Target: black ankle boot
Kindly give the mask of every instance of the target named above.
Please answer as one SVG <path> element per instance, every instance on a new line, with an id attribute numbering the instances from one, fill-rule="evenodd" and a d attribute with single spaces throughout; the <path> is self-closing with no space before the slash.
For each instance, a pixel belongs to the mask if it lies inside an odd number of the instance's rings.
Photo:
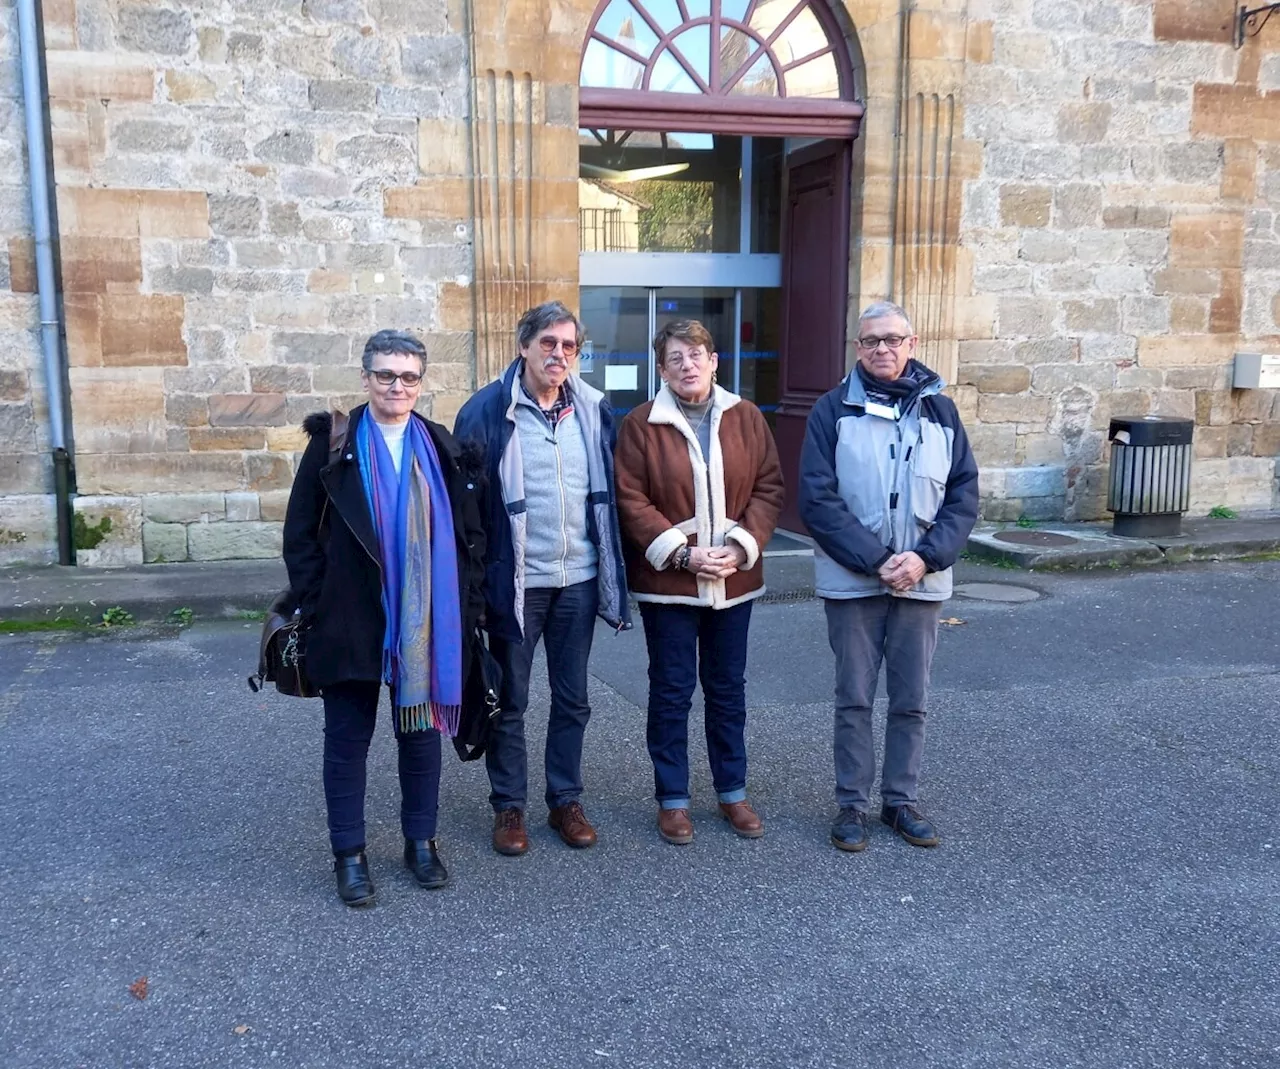
<path id="1" fill-rule="evenodd" d="M 362 850 L 358 853 L 335 858 L 334 868 L 339 896 L 346 905 L 357 908 L 372 905 L 375 897 L 375 889 L 370 877 L 366 854 Z"/>
<path id="2" fill-rule="evenodd" d="M 435 839 L 413 840 L 406 839 L 404 851 L 405 863 L 419 885 L 428 889 L 441 889 L 448 883 L 448 873 L 438 853 Z"/>

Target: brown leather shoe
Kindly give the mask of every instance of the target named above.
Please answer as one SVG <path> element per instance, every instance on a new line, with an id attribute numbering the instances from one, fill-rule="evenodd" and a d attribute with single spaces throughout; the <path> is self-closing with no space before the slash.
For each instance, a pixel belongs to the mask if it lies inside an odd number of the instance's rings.
<path id="1" fill-rule="evenodd" d="M 764 835 L 764 825 L 749 803 L 745 800 L 740 802 L 719 804 L 720 813 L 730 824 L 734 832 L 743 838 L 758 838 Z"/>
<path id="2" fill-rule="evenodd" d="M 514 807 L 500 810 L 495 815 L 493 838 L 493 846 L 496 852 L 509 856 L 523 855 L 528 850 L 528 839 L 525 826 L 523 810 Z"/>
<path id="3" fill-rule="evenodd" d="M 672 809 L 660 808 L 658 812 L 658 826 L 661 837 L 666 841 L 675 845 L 686 845 L 692 842 L 694 835 L 694 830 L 687 808 Z"/>
<path id="4" fill-rule="evenodd" d="M 552 808 L 549 812 L 548 823 L 552 828 L 557 830 L 562 841 L 573 848 L 587 848 L 597 843 L 597 834 L 588 820 L 580 803 L 575 800 L 563 806 Z"/>

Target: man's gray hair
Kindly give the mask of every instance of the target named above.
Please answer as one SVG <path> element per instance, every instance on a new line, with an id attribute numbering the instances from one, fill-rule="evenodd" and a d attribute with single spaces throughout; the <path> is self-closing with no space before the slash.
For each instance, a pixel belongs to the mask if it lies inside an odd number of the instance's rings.
<path id="1" fill-rule="evenodd" d="M 520 318 L 517 330 L 517 343 L 522 348 L 530 346 L 545 329 L 562 323 L 571 322 L 575 325 L 576 341 L 580 347 L 583 340 L 582 325 L 575 315 L 560 301 L 547 301 L 526 311 Z"/>
<path id="2" fill-rule="evenodd" d="M 860 315 L 858 321 L 859 327 L 866 320 L 890 317 L 900 317 L 905 323 L 909 334 L 914 335 L 915 332 L 910 317 L 904 308 L 897 304 L 889 301 L 877 301 L 867 306 Z"/>
<path id="3" fill-rule="evenodd" d="M 374 358 L 379 354 L 396 354 L 416 357 L 420 363 L 420 370 L 424 372 L 427 356 L 425 348 L 420 340 L 412 334 L 404 331 L 386 329 L 373 334 L 366 343 L 362 355 L 362 369 L 367 372 L 372 370 Z"/>

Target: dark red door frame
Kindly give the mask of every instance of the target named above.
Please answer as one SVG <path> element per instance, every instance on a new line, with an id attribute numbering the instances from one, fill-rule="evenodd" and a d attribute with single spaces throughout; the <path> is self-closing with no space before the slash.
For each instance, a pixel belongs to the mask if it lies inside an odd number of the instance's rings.
<path id="1" fill-rule="evenodd" d="M 817 400 L 845 374 L 850 212 L 851 140 L 829 140 L 800 149 L 787 157 L 785 203 L 782 226 L 782 314 L 780 399 L 775 421 L 775 433 L 787 491 L 780 527 L 803 532 L 798 510 L 799 457 L 809 414 Z M 806 208 L 819 214 L 818 238 L 812 238 L 813 226 L 807 228 L 810 243 L 801 248 L 795 245 L 807 237 L 796 229 L 796 212 L 802 198 L 811 198 Z M 801 298 L 807 304 L 804 314 L 798 314 L 796 306 Z"/>

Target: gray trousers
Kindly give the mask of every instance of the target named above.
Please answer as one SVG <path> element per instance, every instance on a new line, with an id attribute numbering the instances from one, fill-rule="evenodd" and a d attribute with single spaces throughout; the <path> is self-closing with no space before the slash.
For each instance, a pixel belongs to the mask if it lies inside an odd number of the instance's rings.
<path id="1" fill-rule="evenodd" d="M 925 713 L 931 664 L 937 641 L 941 602 L 880 595 L 868 597 L 824 600 L 829 640 L 836 662 L 834 749 L 837 805 L 868 812 L 876 768 L 871 718 L 881 662 L 885 662 L 888 700 L 884 761 L 881 776 L 881 802 L 887 806 L 917 803 L 918 778 L 925 736 Z"/>

